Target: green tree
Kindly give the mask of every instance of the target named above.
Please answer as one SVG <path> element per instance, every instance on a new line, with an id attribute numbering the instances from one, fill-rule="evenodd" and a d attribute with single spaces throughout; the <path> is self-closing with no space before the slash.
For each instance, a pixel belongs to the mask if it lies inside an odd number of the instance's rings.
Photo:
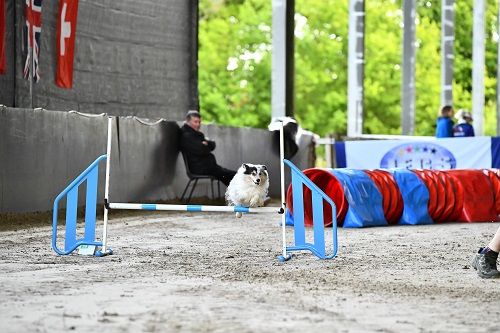
<path id="1" fill-rule="evenodd" d="M 252 0 L 250 1 L 200 1 L 199 52 L 199 81 L 200 107 L 206 120 L 228 125 L 237 126 L 266 127 L 270 120 L 271 64 L 271 6 L 270 1 Z"/>
<path id="2" fill-rule="evenodd" d="M 348 19 L 347 14 L 348 10 L 346 1 L 331 1 L 327 7 L 322 0 L 313 0 L 309 1 L 296 1 L 295 33 L 295 116 L 303 127 L 322 135 L 334 132 L 339 133 L 345 132 L 347 121 L 346 117 L 347 97 L 346 93 L 347 81 L 347 51 Z"/>
<path id="3" fill-rule="evenodd" d="M 200 0 L 199 88 L 201 109 L 206 119 L 222 124 L 237 126 L 266 127 L 270 120 L 271 108 L 271 0 Z M 347 125 L 347 65 L 348 33 L 348 0 L 296 0 L 295 32 L 295 115 L 302 127 L 323 135 L 330 133 L 346 134 Z M 364 133 L 400 134 L 402 39 L 402 1 L 366 0 L 365 38 Z M 417 7 L 416 119 L 416 135 L 434 135 L 435 121 L 440 105 L 440 40 L 441 0 L 418 0 Z M 455 51 L 453 94 L 455 108 L 471 108 L 472 78 L 472 16 L 473 0 L 455 1 Z M 486 133 L 493 136 L 496 131 L 495 113 L 496 93 L 497 4 L 489 1 L 486 14 L 485 126 Z"/>

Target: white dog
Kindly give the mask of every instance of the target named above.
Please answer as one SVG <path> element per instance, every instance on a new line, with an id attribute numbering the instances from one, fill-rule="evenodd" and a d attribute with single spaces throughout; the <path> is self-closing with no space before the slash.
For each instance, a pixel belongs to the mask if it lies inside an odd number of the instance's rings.
<path id="1" fill-rule="evenodd" d="M 225 194 L 225 197 L 228 205 L 235 206 L 256 207 L 264 205 L 264 202 L 268 192 L 269 182 L 267 169 L 265 165 L 253 165 L 255 164 L 244 163 L 238 170 L 236 174 L 230 183 Z M 235 216 L 241 217 L 242 213 L 238 212 Z"/>

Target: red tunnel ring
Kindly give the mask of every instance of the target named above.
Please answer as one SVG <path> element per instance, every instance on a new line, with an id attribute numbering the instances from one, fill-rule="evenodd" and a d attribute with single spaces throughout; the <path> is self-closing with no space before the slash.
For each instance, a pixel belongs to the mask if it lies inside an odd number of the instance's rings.
<path id="1" fill-rule="evenodd" d="M 303 171 L 303 173 L 331 198 L 335 204 L 337 209 L 337 225 L 342 227 L 348 208 L 348 203 L 345 198 L 342 185 L 332 172 L 326 169 L 311 168 Z M 304 225 L 310 227 L 313 225 L 312 208 L 312 198 L 311 191 L 305 187 L 303 188 L 304 206 Z M 332 217 L 330 205 L 323 202 L 324 225 L 328 226 L 332 225 Z M 286 204 L 292 214 L 293 214 L 293 199 L 291 185 L 287 189 Z"/>

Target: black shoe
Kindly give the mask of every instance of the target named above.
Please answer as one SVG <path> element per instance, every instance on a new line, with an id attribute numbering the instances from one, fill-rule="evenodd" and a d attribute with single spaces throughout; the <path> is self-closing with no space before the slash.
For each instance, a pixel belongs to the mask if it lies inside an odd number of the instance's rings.
<path id="1" fill-rule="evenodd" d="M 491 251 L 481 254 L 477 254 L 477 271 L 478 275 L 482 278 L 495 278 L 500 277 L 500 273 L 497 269 L 496 263 L 498 254 Z"/>
<path id="2" fill-rule="evenodd" d="M 483 250 L 484 249 L 482 246 L 474 256 L 471 262 L 471 266 L 476 270 L 477 270 L 478 261 L 479 257 L 479 255 Z"/>

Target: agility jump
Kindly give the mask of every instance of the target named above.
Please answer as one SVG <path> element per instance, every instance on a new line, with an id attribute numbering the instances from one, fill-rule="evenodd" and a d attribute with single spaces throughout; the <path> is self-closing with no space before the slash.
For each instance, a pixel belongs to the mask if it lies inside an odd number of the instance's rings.
<path id="1" fill-rule="evenodd" d="M 108 214 L 111 209 L 207 212 L 276 213 L 281 215 L 282 237 L 282 254 L 277 258 L 281 263 L 291 258 L 290 252 L 308 250 L 321 259 L 331 259 L 336 257 L 338 248 L 337 235 L 336 207 L 333 201 L 292 163 L 284 158 L 284 142 L 283 125 L 280 129 L 280 159 L 281 207 L 260 207 L 254 208 L 239 206 L 183 205 L 139 203 L 113 203 L 109 201 L 109 191 L 112 127 L 112 118 L 108 117 L 107 150 L 106 155 L 101 155 L 90 165 L 58 195 L 54 201 L 53 209 L 52 248 L 58 255 L 68 255 L 83 245 L 98 248 L 92 253 L 99 257 L 109 255 L 113 253 L 112 249 L 107 245 L 107 232 Z M 287 246 L 285 215 L 286 208 L 285 195 L 285 182 L 284 175 L 285 163 L 291 172 L 294 214 L 294 242 L 292 246 Z M 98 172 L 99 164 L 106 159 L 103 229 L 101 241 L 96 239 L 96 216 L 98 185 Z M 311 192 L 313 223 L 313 233 L 314 239 L 312 243 L 306 241 L 306 231 L 304 223 L 304 188 L 308 188 Z M 82 238 L 77 237 L 78 188 L 86 181 L 86 196 L 84 230 L 84 234 Z M 57 245 L 57 233 L 59 201 L 66 196 L 66 208 L 64 249 L 59 249 Z M 323 207 L 325 203 L 331 207 L 333 220 L 332 227 L 332 248 L 329 254 L 326 250 Z"/>

